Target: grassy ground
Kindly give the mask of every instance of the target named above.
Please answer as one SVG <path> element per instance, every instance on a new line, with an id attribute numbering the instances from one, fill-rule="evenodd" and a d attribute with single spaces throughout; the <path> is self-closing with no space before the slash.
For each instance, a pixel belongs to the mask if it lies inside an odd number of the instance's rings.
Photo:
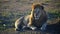
<path id="1" fill-rule="evenodd" d="M 22 32 L 18 31 L 15 31 L 14 28 L 10 28 L 10 29 L 5 30 L 0 33 L 1 34 L 50 34 L 52 34 L 47 32 L 47 33 L 46 32 L 36 31 L 26 31 Z"/>

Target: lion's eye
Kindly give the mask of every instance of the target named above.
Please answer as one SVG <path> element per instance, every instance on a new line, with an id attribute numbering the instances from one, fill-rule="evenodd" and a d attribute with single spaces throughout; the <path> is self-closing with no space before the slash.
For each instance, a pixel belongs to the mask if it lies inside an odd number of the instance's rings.
<path id="1" fill-rule="evenodd" d="M 34 13 L 37 13 L 41 10 L 39 8 L 35 8 Z"/>

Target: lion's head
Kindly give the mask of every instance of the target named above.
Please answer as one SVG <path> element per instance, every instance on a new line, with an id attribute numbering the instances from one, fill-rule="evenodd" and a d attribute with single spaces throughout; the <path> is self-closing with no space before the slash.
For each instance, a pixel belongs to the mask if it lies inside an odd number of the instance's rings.
<path id="1" fill-rule="evenodd" d="M 31 11 L 32 16 L 36 19 L 39 19 L 42 13 L 43 11 L 44 13 L 44 7 L 43 6 L 39 4 L 34 4 L 36 5 L 32 5 L 32 13 Z"/>

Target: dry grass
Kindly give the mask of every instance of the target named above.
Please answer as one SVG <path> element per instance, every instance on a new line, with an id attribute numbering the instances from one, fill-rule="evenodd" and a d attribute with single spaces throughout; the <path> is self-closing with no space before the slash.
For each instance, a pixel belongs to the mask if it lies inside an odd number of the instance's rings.
<path id="1" fill-rule="evenodd" d="M 50 11 L 50 9 L 53 9 L 55 11 L 55 5 L 54 5 L 55 3 L 54 2 L 58 3 L 58 2 L 56 2 L 56 1 L 58 1 L 58 0 L 55 1 L 55 0 L 52 1 L 51 3 L 50 0 L 44 0 L 44 1 L 43 0 L 40 0 L 38 1 L 38 0 L 21 0 L 21 1 L 19 0 L 16 1 L 16 0 L 0 0 L 0 9 L 1 10 L 0 13 L 3 13 L 2 15 L 3 15 L 3 18 L 4 16 L 9 16 L 9 14 L 11 12 L 11 15 L 13 13 L 13 15 L 15 15 L 14 18 L 16 15 L 25 14 L 29 11 L 30 12 L 32 3 L 37 3 L 37 2 L 40 2 L 40 3 L 43 2 L 43 3 L 47 2 L 48 3 L 48 5 L 44 7 L 46 8 L 46 11 L 54 12 L 52 10 Z M 25 32 L 16 32 L 14 29 L 14 28 L 7 29 L 3 31 L 0 30 L 0 34 L 51 34 L 51 33 L 41 32 L 40 30 L 38 33 L 37 31 L 25 31 Z M 56 24 L 60 19 L 53 19 L 54 20 L 48 21 L 49 24 Z M 15 18 L 16 21 L 17 17 Z M 59 9 L 56 7 L 56 9 Z M 60 4 L 60 1 L 59 1 Z M 59 4 L 58 4 L 59 5 Z M 4 13 L 3 12 L 4 12 Z M 20 17 L 20 16 L 19 16 Z M 12 22 L 12 21 L 11 21 Z M 13 23 L 14 24 L 14 23 Z"/>
<path id="2" fill-rule="evenodd" d="M 14 28 L 10 28 L 12 29 L 8 29 L 4 31 L 1 31 L 0 34 L 50 34 L 52 33 L 48 33 L 39 31 L 26 31 L 22 32 L 18 31 L 15 31 Z"/>

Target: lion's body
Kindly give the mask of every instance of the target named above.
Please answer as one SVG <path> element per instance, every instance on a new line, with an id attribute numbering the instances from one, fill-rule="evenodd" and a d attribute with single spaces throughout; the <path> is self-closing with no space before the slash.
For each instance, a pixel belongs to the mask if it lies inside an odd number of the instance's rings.
<path id="1" fill-rule="evenodd" d="M 35 19 L 33 15 L 35 14 L 33 13 L 35 12 L 31 11 L 31 14 L 26 16 L 24 16 L 16 20 L 15 24 L 15 28 L 21 30 L 24 26 L 29 27 L 33 26 L 39 28 L 47 21 L 47 16 L 45 11 L 43 10 L 41 11 L 40 11 L 39 15 L 40 13 L 39 19 Z"/>

